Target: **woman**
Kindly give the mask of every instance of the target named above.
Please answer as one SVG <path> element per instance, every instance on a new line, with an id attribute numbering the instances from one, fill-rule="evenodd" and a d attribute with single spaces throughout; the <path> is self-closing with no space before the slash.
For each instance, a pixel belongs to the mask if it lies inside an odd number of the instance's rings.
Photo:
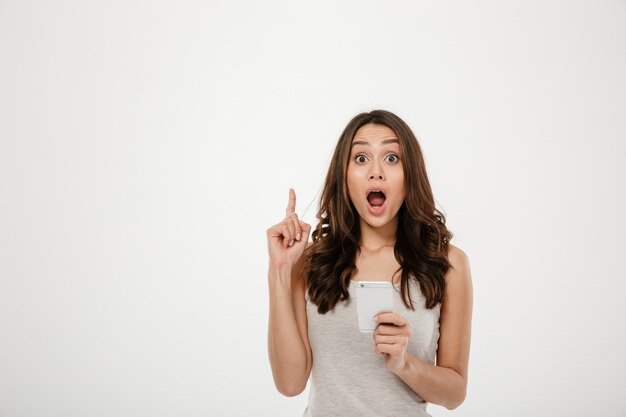
<path id="1" fill-rule="evenodd" d="M 472 306 L 472 286 L 469 262 L 465 252 L 449 243 L 453 234 L 445 227 L 445 217 L 436 209 L 420 147 L 410 128 L 395 114 L 381 109 L 355 116 L 340 136 L 330 165 L 317 215 L 318 223 L 308 243 L 311 226 L 299 220 L 295 212 L 296 198 L 294 190 L 290 189 L 285 219 L 268 229 L 270 309 L 269 313 L 268 350 L 274 381 L 280 393 L 293 397 L 303 391 L 311 374 L 309 403 L 303 416 L 395 416 L 429 416 L 426 410 L 427 402 L 454 409 L 464 401 L 467 386 Z M 359 332 L 356 314 L 354 282 L 388 280 L 394 285 L 394 313 L 379 313 L 375 319 L 378 324 L 373 334 Z"/>

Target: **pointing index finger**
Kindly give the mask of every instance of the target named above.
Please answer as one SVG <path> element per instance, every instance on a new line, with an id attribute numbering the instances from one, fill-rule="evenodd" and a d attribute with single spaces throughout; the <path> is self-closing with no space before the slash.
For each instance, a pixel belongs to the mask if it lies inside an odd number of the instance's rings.
<path id="1" fill-rule="evenodd" d="M 291 188 L 289 188 L 289 200 L 288 205 L 286 210 L 286 214 L 288 215 L 295 212 L 296 198 L 295 192 L 296 191 Z"/>

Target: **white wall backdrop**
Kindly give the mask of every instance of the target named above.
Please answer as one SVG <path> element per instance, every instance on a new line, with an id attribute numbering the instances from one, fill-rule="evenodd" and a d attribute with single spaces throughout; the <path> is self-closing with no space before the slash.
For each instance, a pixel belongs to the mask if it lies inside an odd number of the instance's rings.
<path id="1" fill-rule="evenodd" d="M 626 416 L 623 394 L 626 369 L 626 261 L 624 241 L 626 230 L 626 4 L 624 0 L 555 1 L 288 1 L 238 2 L 216 1 L 0 1 L 0 417 L 63 416 L 301 416 L 310 388 L 298 397 L 282 397 L 274 387 L 267 354 L 268 295 L 266 229 L 283 219 L 290 186 L 297 191 L 297 213 L 313 224 L 320 191 L 334 145 L 347 122 L 358 112 L 384 107 L 405 119 L 420 139 L 438 207 L 445 213 L 456 244 L 469 255 L 474 283 L 474 316 L 467 401 L 453 411 L 431 404 L 432 416 Z"/>

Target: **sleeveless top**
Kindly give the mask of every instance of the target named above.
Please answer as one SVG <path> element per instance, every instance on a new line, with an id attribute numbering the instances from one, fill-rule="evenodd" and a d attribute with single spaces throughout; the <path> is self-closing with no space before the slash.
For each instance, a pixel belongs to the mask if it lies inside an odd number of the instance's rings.
<path id="1" fill-rule="evenodd" d="M 376 353 L 373 333 L 363 333 L 359 331 L 356 304 L 356 284 L 352 280 L 349 287 L 350 299 L 336 303 L 334 309 L 325 314 L 319 314 L 316 305 L 309 300 L 308 292 L 305 293 L 309 340 L 313 356 L 308 404 L 302 417 L 430 417 L 426 410 L 428 404 L 403 381 L 386 367 L 384 357 Z M 411 331 L 407 352 L 425 362 L 434 364 L 438 346 L 440 303 L 432 309 L 425 308 L 425 299 L 416 280 L 411 278 L 409 288 L 415 311 L 406 308 L 400 294 L 400 284 L 394 284 L 394 311 L 403 316 L 409 323 Z"/>

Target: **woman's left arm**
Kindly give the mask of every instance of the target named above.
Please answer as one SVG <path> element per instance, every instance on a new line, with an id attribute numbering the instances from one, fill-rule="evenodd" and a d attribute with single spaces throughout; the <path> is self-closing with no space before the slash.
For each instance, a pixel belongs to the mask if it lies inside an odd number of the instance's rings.
<path id="1" fill-rule="evenodd" d="M 472 281 L 469 261 L 465 253 L 457 247 L 450 245 L 449 260 L 451 266 L 445 276 L 446 282 L 446 287 L 440 313 L 440 335 L 437 353 L 437 365 L 431 365 L 406 352 L 406 362 L 403 368 L 393 373 L 399 377 L 426 401 L 443 406 L 450 410 L 459 406 L 465 400 L 468 377 L 468 366 L 470 345 L 473 296 Z"/>

